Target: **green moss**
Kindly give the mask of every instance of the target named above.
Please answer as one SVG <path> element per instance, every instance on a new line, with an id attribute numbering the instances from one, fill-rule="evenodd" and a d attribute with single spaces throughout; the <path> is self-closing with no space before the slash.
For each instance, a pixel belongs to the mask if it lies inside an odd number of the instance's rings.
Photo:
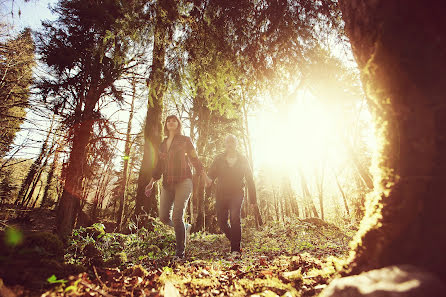
<path id="1" fill-rule="evenodd" d="M 37 251 L 39 251 L 41 256 L 54 257 L 58 260 L 62 261 L 64 252 L 63 245 L 62 241 L 55 234 L 47 232 L 38 232 L 36 233 L 32 233 L 26 236 L 23 244 L 23 248 L 33 248 Z"/>
<path id="2" fill-rule="evenodd" d="M 106 234 L 104 225 L 99 223 L 96 223 L 91 226 L 86 228 L 86 233 L 92 237 L 96 240 L 100 239 L 101 238 Z"/>
<path id="3" fill-rule="evenodd" d="M 126 253 L 124 252 L 119 252 L 115 254 L 111 257 L 111 258 L 106 261 L 105 261 L 104 265 L 108 267 L 118 267 L 123 265 L 127 263 L 128 262 L 128 258 Z"/>

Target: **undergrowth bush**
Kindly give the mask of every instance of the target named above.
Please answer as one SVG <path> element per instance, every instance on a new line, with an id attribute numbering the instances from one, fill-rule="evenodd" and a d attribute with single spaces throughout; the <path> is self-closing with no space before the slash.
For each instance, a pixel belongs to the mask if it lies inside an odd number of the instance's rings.
<path id="1" fill-rule="evenodd" d="M 154 219 L 151 228 L 154 231 L 150 231 L 145 228 L 133 229 L 130 234 L 112 233 L 107 233 L 103 224 L 98 223 L 86 228 L 82 227 L 73 230 L 65 256 L 65 262 L 85 265 L 108 266 L 112 267 L 133 264 L 140 264 L 147 260 L 165 257 L 174 254 L 175 238 L 173 231 L 168 227 L 162 224 L 158 219 Z"/>

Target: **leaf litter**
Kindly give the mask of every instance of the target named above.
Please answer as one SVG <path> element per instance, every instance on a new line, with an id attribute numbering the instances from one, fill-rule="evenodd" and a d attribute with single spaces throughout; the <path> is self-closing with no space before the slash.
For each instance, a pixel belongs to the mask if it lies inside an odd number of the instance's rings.
<path id="1" fill-rule="evenodd" d="M 229 252 L 229 242 L 224 235 L 198 232 L 191 235 L 185 258 L 176 262 L 173 257 L 174 245 L 173 230 L 164 227 L 160 224 L 150 231 L 126 235 L 107 233 L 102 237 L 94 240 L 87 234 L 83 238 L 78 236 L 75 242 L 77 246 L 92 244 L 96 247 L 103 259 L 99 262 L 88 260 L 89 255 L 82 254 L 83 248 L 68 249 L 69 253 L 64 256 L 66 260 L 82 263 L 86 266 L 86 272 L 70 276 L 62 283 L 50 284 L 43 296 L 167 296 L 171 297 L 180 296 L 300 296 L 307 297 L 317 295 L 342 266 L 342 262 L 346 257 L 349 249 L 348 243 L 353 235 L 353 231 L 341 229 L 328 223 L 301 220 L 266 225 L 260 230 L 243 226 L 242 258 L 233 258 Z M 119 252 L 127 254 L 128 259 L 121 263 L 110 261 Z M 114 245 L 113 239 L 120 243 Z M 78 235 L 83 232 L 73 232 Z M 154 245 L 160 248 L 154 249 Z"/>

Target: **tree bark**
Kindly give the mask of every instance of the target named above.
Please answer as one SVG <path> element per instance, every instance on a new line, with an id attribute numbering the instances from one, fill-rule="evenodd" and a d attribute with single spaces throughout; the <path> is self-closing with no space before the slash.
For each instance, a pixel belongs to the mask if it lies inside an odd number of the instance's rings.
<path id="1" fill-rule="evenodd" d="M 310 216 L 312 211 L 314 217 L 318 218 L 319 217 L 317 211 L 310 193 L 308 187 L 307 183 L 302 171 L 300 171 L 301 183 L 303 194 L 304 199 L 309 209 L 309 214 Z"/>
<path id="2" fill-rule="evenodd" d="M 421 1 L 409 0 L 389 1 L 383 0 L 369 1 L 365 0 L 351 1 L 342 0 L 340 4 L 345 22 L 345 28 L 351 42 L 354 55 L 359 67 L 368 102 L 374 116 L 380 142 L 379 155 L 374 157 L 374 165 L 380 170 L 374 175 L 376 188 L 374 194 L 370 195 L 365 217 L 354 242 L 354 251 L 346 267 L 346 273 L 351 274 L 395 264 L 413 264 L 436 273 L 446 282 L 445 258 L 446 242 L 443 237 L 446 220 L 444 213 L 446 206 L 446 140 L 446 109 L 444 92 L 446 63 L 444 30 L 446 23 L 442 1 Z"/>
<path id="3" fill-rule="evenodd" d="M 323 188 L 325 169 L 323 164 L 322 166 L 320 175 L 316 173 L 317 179 L 318 196 L 319 200 L 321 213 L 321 219 L 324 220 L 324 206 L 323 202 L 324 198 L 323 193 Z"/>
<path id="4" fill-rule="evenodd" d="M 84 167 L 86 163 L 87 151 L 87 147 L 90 140 L 93 126 L 93 110 L 99 98 L 100 97 L 91 95 L 94 97 L 88 99 L 82 115 L 82 120 L 74 127 L 73 132 L 72 150 L 71 151 L 66 172 L 66 178 L 62 195 L 60 199 L 56 219 L 56 224 L 57 232 L 61 238 L 65 238 L 70 235 L 75 223 L 76 218 L 80 208 L 80 200 L 82 197 L 82 182 L 84 178 Z"/>
<path id="5" fill-rule="evenodd" d="M 334 172 L 335 179 L 339 190 L 342 196 L 343 200 L 347 215 L 350 216 L 350 213 L 345 193 L 342 188 L 342 187 L 339 182 L 337 174 Z"/>
<path id="6" fill-rule="evenodd" d="M 357 171 L 365 185 L 371 190 L 373 189 L 373 180 L 369 170 L 362 164 L 357 154 L 353 148 L 350 144 L 348 144 L 349 152 L 352 159 L 354 165 Z"/>
<path id="7" fill-rule="evenodd" d="M 145 124 L 144 129 L 144 148 L 142 164 L 139 172 L 135 211 L 134 215 L 135 217 L 145 212 L 154 217 L 158 216 L 158 204 L 157 200 L 158 186 L 155 185 L 149 198 L 145 198 L 145 187 L 152 177 L 153 173 L 158 157 L 158 150 L 162 140 L 162 132 L 163 126 L 162 122 L 163 102 L 164 94 L 167 88 L 167 83 L 165 75 L 165 58 L 169 26 L 168 22 L 161 6 L 168 1 L 162 1 L 158 4 L 154 37 L 153 54 L 153 60 L 150 74 L 147 83 L 149 87 L 148 104 Z"/>
<path id="8" fill-rule="evenodd" d="M 43 197 L 41 202 L 40 207 L 46 207 L 48 204 L 50 190 L 53 186 L 54 188 L 53 182 L 58 165 L 60 150 L 60 146 L 58 146 L 55 151 L 53 158 L 53 161 L 51 165 L 50 170 L 47 177 L 46 184 L 44 191 Z"/>
<path id="9" fill-rule="evenodd" d="M 211 112 L 207 106 L 203 91 L 199 86 L 196 96 L 193 101 L 194 105 L 193 107 L 195 112 L 198 116 L 198 121 L 196 125 L 198 129 L 197 150 L 198 156 L 202 156 L 206 154 L 207 148 L 210 125 Z M 196 218 L 193 224 L 192 232 L 198 231 L 203 229 L 205 224 L 205 198 L 204 182 L 201 176 L 197 176 L 192 180 L 194 181 L 193 186 L 194 189 L 192 198 L 194 202 L 196 202 L 197 207 Z"/>
<path id="10" fill-rule="evenodd" d="M 42 191 L 43 186 L 43 182 L 41 179 L 40 184 L 39 191 L 38 191 L 36 199 L 35 199 L 33 204 L 32 204 L 31 208 L 35 208 L 36 205 L 40 197 L 40 195 Z"/>
<path id="11" fill-rule="evenodd" d="M 124 155 L 123 170 L 122 175 L 121 188 L 118 213 L 117 218 L 117 226 L 119 231 L 123 230 L 122 229 L 122 221 L 124 214 L 125 197 L 126 195 L 128 177 L 129 159 L 131 148 L 130 136 L 133 119 L 134 109 L 134 104 L 136 96 L 136 81 L 137 80 L 133 79 L 132 84 L 132 99 L 130 109 L 128 124 L 126 133 L 126 137 L 124 151 Z"/>
<path id="12" fill-rule="evenodd" d="M 30 168 L 28 172 L 26 177 L 22 183 L 15 204 L 23 206 L 27 199 L 29 195 L 28 195 L 30 188 L 35 180 L 36 175 L 42 166 L 42 161 L 47 155 L 48 151 L 47 146 L 48 148 L 48 141 L 51 133 L 51 129 L 50 129 L 45 140 L 42 145 L 39 155 L 33 163 Z"/>

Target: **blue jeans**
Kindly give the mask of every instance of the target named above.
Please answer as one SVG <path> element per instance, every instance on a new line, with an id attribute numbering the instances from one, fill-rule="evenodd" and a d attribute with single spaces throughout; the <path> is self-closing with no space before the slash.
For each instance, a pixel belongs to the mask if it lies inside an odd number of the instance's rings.
<path id="1" fill-rule="evenodd" d="M 241 233 L 241 207 L 243 200 L 243 194 L 239 195 L 237 194 L 235 195 L 219 195 L 216 200 L 216 204 L 217 220 L 221 229 L 224 233 L 231 243 L 231 251 L 240 251 Z M 230 224 L 228 224 L 228 216 L 229 218 Z"/>
<path id="2" fill-rule="evenodd" d="M 185 245 L 185 235 L 184 213 L 193 188 L 192 180 L 189 178 L 175 185 L 173 189 L 167 189 L 162 186 L 160 202 L 160 219 L 165 224 L 174 227 L 176 238 L 176 256 L 184 257 Z"/>

